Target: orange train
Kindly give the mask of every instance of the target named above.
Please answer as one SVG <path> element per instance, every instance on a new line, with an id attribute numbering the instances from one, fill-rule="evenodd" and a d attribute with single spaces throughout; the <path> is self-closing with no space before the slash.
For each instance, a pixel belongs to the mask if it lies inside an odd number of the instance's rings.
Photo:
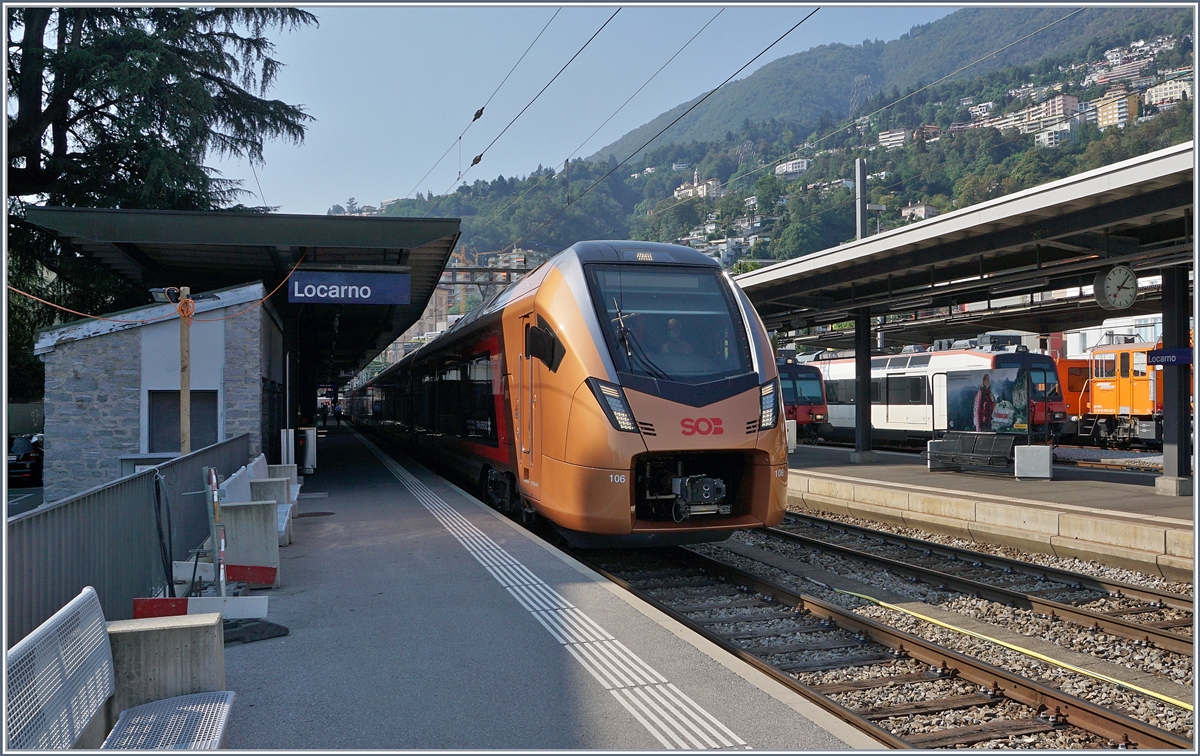
<path id="1" fill-rule="evenodd" d="M 780 523 L 787 494 L 787 455 L 777 366 L 767 332 L 747 298 L 713 260 L 687 247 L 632 241 L 594 241 L 575 244 L 482 304 L 436 339 L 414 351 L 352 394 L 351 421 L 380 435 L 453 477 L 475 483 L 487 504 L 525 520 L 543 516 L 573 545 L 657 545 L 722 539 L 736 530 Z"/>
<path id="2" fill-rule="evenodd" d="M 1161 368 L 1149 364 L 1148 352 L 1161 348 L 1161 343 L 1138 342 L 1094 347 L 1087 358 L 1064 358 L 1056 361 L 1069 421 L 1063 431 L 1063 440 L 1103 445 L 1126 446 L 1137 443 L 1153 446 L 1162 445 L 1163 388 Z"/>

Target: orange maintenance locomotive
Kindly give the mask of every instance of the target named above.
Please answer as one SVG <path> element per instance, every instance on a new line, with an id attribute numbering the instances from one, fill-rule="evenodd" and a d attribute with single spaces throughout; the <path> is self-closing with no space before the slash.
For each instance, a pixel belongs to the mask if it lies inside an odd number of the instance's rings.
<path id="1" fill-rule="evenodd" d="M 786 505 L 787 458 L 777 366 L 768 336 L 749 300 L 712 259 L 686 247 L 634 241 L 594 241 L 575 244 L 496 295 L 447 330 L 358 389 L 352 398 L 352 419 L 444 471 L 477 483 L 486 503 L 523 520 L 540 514 L 574 545 L 649 545 L 717 540 L 737 529 L 779 524 Z"/>

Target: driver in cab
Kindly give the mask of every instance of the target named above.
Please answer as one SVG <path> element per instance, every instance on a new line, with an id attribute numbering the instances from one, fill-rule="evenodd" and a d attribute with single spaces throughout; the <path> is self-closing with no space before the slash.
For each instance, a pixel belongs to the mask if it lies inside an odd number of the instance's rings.
<path id="1" fill-rule="evenodd" d="M 692 353 L 692 348 L 690 344 L 682 338 L 682 325 L 678 318 L 671 318 L 668 323 L 668 336 L 666 340 L 662 345 L 660 351 L 665 354 L 681 354 L 686 355 Z"/>

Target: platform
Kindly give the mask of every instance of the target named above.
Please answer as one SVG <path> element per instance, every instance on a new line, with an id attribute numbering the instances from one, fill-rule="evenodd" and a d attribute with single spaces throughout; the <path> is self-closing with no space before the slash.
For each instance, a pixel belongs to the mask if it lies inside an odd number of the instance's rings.
<path id="1" fill-rule="evenodd" d="M 307 477 L 293 545 L 280 551 L 282 587 L 270 592 L 270 620 L 290 628 L 290 636 L 225 647 L 226 685 L 238 693 L 227 746 L 234 749 L 592 749 L 733 748 L 819 750 L 879 747 L 872 740 L 608 582 L 410 460 L 396 462 L 344 425 L 318 441 L 318 473 Z"/>
<path id="2" fill-rule="evenodd" d="M 1153 474 L 1055 466 L 1053 480 L 1016 480 L 1011 473 L 929 471 L 919 454 L 879 451 L 876 463 L 852 464 L 848 447 L 800 446 L 789 457 L 789 505 L 796 508 L 835 512 L 1039 552 L 1091 560 L 1179 580 L 1192 581 L 1194 541 L 1193 498 L 1156 496 Z"/>

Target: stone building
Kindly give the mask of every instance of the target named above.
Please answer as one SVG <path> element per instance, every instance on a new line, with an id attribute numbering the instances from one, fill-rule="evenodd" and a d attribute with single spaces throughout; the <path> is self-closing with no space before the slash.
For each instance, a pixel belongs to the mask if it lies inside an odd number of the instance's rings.
<path id="1" fill-rule="evenodd" d="M 45 364 L 44 501 L 55 501 L 135 471 L 136 464 L 154 464 L 179 455 L 180 325 L 174 305 L 156 304 L 108 315 L 111 320 L 82 320 L 39 331 L 34 348 Z M 284 355 L 282 323 L 268 300 L 261 282 L 210 292 L 211 299 L 197 301 L 190 332 L 191 445 L 193 450 L 245 433 L 250 435 L 250 454 L 276 452 L 284 415 Z"/>

